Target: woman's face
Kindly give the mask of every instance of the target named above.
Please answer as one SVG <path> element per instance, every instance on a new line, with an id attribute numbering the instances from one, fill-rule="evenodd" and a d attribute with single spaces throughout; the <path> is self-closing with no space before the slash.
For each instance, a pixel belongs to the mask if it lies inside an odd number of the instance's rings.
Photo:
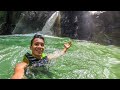
<path id="1" fill-rule="evenodd" d="M 37 38 L 36 37 L 33 41 L 32 46 L 30 46 L 30 48 L 32 51 L 32 55 L 38 57 L 40 57 L 42 54 L 44 50 L 44 43 L 43 39 Z"/>

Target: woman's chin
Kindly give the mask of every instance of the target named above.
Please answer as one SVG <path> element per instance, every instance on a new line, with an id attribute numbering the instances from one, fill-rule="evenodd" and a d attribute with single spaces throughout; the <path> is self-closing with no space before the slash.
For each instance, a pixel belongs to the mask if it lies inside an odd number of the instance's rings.
<path id="1" fill-rule="evenodd" d="M 36 53 L 36 56 L 38 56 L 42 55 L 42 53 Z"/>
<path id="2" fill-rule="evenodd" d="M 34 55 L 36 58 L 40 58 L 41 54 L 36 54 Z"/>

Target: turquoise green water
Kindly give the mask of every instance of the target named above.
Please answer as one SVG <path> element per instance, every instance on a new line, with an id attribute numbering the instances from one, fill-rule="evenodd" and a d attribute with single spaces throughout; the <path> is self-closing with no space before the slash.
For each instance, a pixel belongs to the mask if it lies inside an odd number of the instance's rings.
<path id="1" fill-rule="evenodd" d="M 119 79 L 120 77 L 120 48 L 113 45 L 108 46 L 104 46 L 99 44 L 86 41 L 80 41 L 72 40 L 72 46 L 65 55 L 62 56 L 54 60 L 52 60 L 48 66 L 49 66 L 49 71 L 43 73 L 39 73 L 32 79 Z M 33 35 L 29 35 L 19 36 L 15 35 L 13 36 L 0 36 L 0 79 L 8 79 L 12 76 L 15 65 L 17 63 L 22 61 L 23 55 L 27 52 L 31 52 L 29 48 L 31 37 L 32 39 Z M 57 50 L 61 50 L 63 47 L 64 42 L 70 41 L 70 39 L 68 38 L 61 38 L 49 37 L 45 36 L 45 53 L 51 53 Z"/>

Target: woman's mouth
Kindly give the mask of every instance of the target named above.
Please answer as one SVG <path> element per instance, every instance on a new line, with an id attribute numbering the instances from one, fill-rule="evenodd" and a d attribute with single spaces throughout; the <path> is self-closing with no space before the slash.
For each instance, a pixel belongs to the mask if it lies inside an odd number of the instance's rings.
<path id="1" fill-rule="evenodd" d="M 37 48 L 36 53 L 37 51 L 40 55 L 43 51 L 43 49 L 39 49 L 39 51 Z"/>

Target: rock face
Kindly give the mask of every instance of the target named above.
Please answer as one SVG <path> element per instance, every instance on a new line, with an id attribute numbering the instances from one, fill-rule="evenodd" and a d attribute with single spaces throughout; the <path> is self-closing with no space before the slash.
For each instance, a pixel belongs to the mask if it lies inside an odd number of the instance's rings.
<path id="1" fill-rule="evenodd" d="M 62 36 L 67 37 L 73 38 L 77 38 L 78 39 L 79 38 L 78 33 L 79 29 L 80 25 L 79 27 L 79 23 L 81 20 L 81 16 L 82 12 L 78 11 L 61 11 L 61 32 Z"/>
<path id="2" fill-rule="evenodd" d="M 17 12 L 19 11 L 0 11 L 0 35 L 8 35 L 12 34 L 13 29 L 14 31 L 15 25 L 19 19 L 21 11 Z"/>
<path id="3" fill-rule="evenodd" d="M 98 13 L 94 14 L 90 13 L 92 12 L 86 11 L 62 11 L 62 18 L 61 27 L 62 36 L 67 36 L 75 39 L 86 40 L 94 41 L 102 44 L 109 44 L 120 45 L 120 15 L 120 11 L 104 11 L 104 12 L 102 11 Z"/>
<path id="4" fill-rule="evenodd" d="M 54 11 L 27 11 L 23 12 L 21 17 L 19 21 L 16 25 L 16 27 L 14 31 L 13 30 L 13 34 L 23 34 L 34 33 L 42 30 L 43 27 L 48 19 L 52 14 Z"/>
<path id="5" fill-rule="evenodd" d="M 94 25 L 94 30 L 91 32 L 93 32 L 92 34 L 93 38 L 92 36 L 91 40 L 101 43 L 108 44 L 120 45 L 120 41 L 119 43 L 120 39 L 120 12 L 118 11 L 108 11 L 103 13 L 102 13 L 99 15 L 94 15 L 92 16 L 93 20 L 95 27 Z"/>

